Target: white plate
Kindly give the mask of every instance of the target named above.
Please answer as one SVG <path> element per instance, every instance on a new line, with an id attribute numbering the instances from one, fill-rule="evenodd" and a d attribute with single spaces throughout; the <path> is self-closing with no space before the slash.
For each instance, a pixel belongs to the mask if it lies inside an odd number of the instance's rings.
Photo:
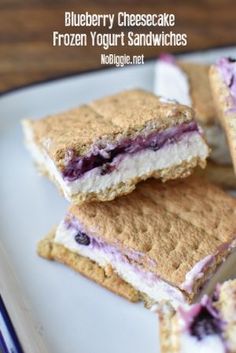
<path id="1" fill-rule="evenodd" d="M 108 94 L 132 87 L 142 87 L 149 90 L 153 90 L 154 70 L 155 62 L 151 61 L 142 66 L 119 69 L 110 69 L 89 73 L 25 88 L 0 97 L 0 219 L 0 289 L 23 345 L 26 353 L 46 352 L 57 353 L 158 353 L 158 330 L 156 316 L 147 310 L 140 304 L 131 304 L 72 271 L 63 265 L 43 260 L 36 255 L 36 244 L 63 216 L 68 203 L 59 195 L 55 187 L 46 179 L 38 175 L 27 152 L 24 148 L 20 120 L 26 117 L 37 117 L 60 111 Z M 203 62 L 210 62 L 222 55 L 236 56 L 236 48 L 229 48 L 182 56 Z"/>

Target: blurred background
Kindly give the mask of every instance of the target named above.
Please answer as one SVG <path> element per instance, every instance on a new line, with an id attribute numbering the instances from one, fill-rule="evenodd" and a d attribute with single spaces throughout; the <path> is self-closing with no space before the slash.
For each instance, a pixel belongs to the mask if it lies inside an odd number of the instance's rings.
<path id="1" fill-rule="evenodd" d="M 184 1 L 174 0 L 159 1 L 155 0 L 143 0 L 139 1 L 131 0 L 99 0 L 95 1 L 61 0 L 0 0 L 0 93 L 28 84 L 84 71 L 100 67 L 100 54 L 105 51 L 96 47 L 52 47 L 52 31 L 56 30 L 67 33 L 69 29 L 64 27 L 64 11 L 74 11 L 78 13 L 86 12 L 97 13 L 116 13 L 120 11 L 126 11 L 130 13 L 175 13 L 176 21 L 175 32 L 188 33 L 188 43 L 187 47 L 160 48 L 156 47 L 130 47 L 112 48 L 108 53 L 123 54 L 144 54 L 146 59 L 157 56 L 161 51 L 176 53 L 236 44 L 236 0 L 188 0 Z M 133 29 L 134 32 L 149 32 L 149 28 Z M 89 32 L 89 28 L 79 29 L 75 27 L 72 31 Z M 120 32 L 121 29 L 115 26 L 114 31 Z M 126 27 L 125 31 L 132 30 Z M 102 32 L 102 27 L 98 30 Z"/>

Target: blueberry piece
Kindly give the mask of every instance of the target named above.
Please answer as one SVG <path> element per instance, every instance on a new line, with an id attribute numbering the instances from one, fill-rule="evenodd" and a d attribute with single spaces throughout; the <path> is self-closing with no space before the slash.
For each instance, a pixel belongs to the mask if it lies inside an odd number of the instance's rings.
<path id="1" fill-rule="evenodd" d="M 84 233 L 80 231 L 75 235 L 75 241 L 81 245 L 83 245 L 88 246 L 90 243 L 90 238 Z"/>
<path id="2" fill-rule="evenodd" d="M 207 309 L 206 307 L 202 307 L 201 311 L 199 313 L 195 318 L 190 327 L 190 333 L 198 339 L 201 340 L 206 336 L 214 334 L 220 334 L 221 332 L 221 326 L 219 320 L 212 315 Z"/>
<path id="3" fill-rule="evenodd" d="M 156 141 L 152 141 L 149 145 L 149 149 L 154 150 L 152 151 L 157 151 L 159 148 L 159 146 L 157 142 Z"/>
<path id="4" fill-rule="evenodd" d="M 110 174 L 114 169 L 115 171 L 115 166 L 113 166 L 108 163 L 107 163 L 102 166 L 100 174 L 103 175 Z"/>

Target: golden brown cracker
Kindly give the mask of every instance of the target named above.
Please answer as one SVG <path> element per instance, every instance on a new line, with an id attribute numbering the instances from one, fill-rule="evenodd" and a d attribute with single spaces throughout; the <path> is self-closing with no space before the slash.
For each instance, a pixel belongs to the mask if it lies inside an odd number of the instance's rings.
<path id="1" fill-rule="evenodd" d="M 204 125 L 210 125 L 215 123 L 216 117 L 216 111 L 214 105 L 213 98 L 211 92 L 209 78 L 209 65 L 193 63 L 189 62 L 179 61 L 178 64 L 180 67 L 186 74 L 188 78 L 190 86 L 190 93 L 193 107 L 196 113 L 196 117 L 198 121 Z"/>

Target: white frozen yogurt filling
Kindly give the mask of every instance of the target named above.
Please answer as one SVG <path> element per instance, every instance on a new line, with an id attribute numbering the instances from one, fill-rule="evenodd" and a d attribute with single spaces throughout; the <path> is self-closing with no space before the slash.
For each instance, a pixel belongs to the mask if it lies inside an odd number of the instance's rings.
<path id="1" fill-rule="evenodd" d="M 218 353 L 226 353 L 226 349 L 224 344 L 219 336 L 219 335 L 214 334 L 206 336 L 201 340 L 199 340 L 195 337 L 187 333 L 183 333 L 180 337 L 180 343 L 181 347 L 180 349 L 180 353 L 213 353 L 211 352 Z"/>

